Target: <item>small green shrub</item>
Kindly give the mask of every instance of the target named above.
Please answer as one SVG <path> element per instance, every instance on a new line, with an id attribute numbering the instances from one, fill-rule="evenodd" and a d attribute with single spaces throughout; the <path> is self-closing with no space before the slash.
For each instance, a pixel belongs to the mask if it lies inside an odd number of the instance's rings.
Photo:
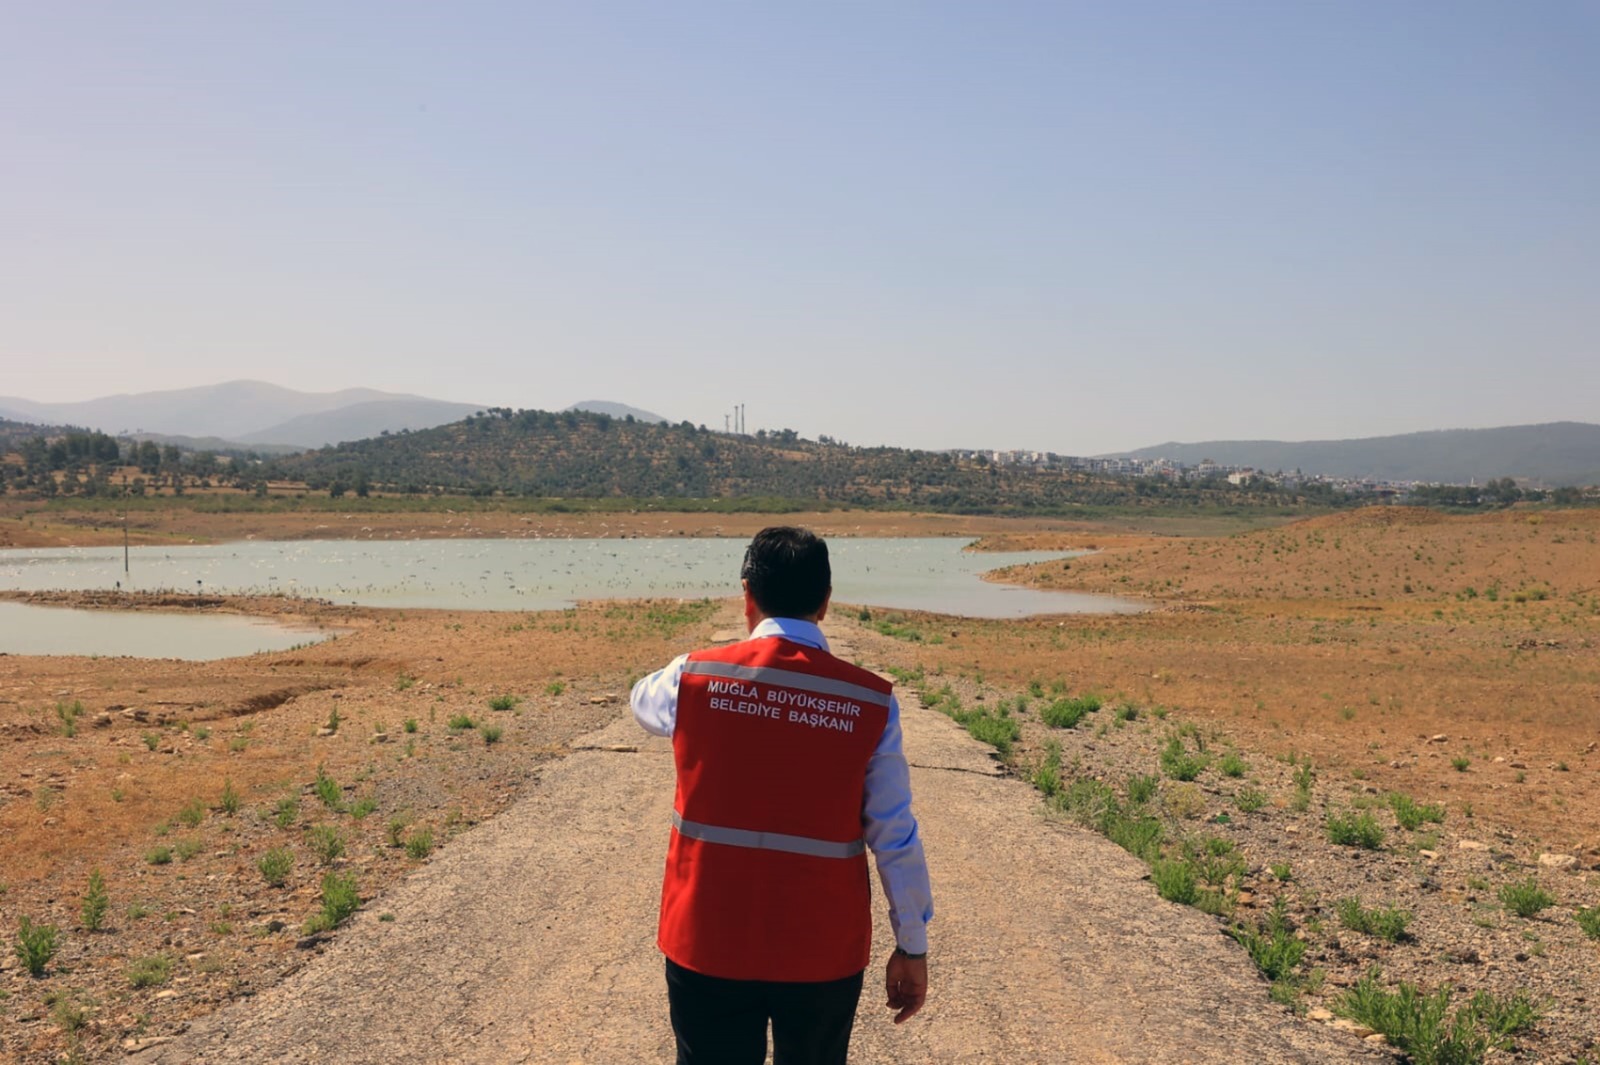
<path id="1" fill-rule="evenodd" d="M 1600 940 L 1600 906 L 1585 909 L 1581 908 L 1576 911 L 1575 918 L 1585 935 L 1592 939 Z"/>
<path id="2" fill-rule="evenodd" d="M 993 716 L 985 707 L 970 711 L 956 709 L 948 711 L 952 719 L 963 725 L 975 739 L 993 746 L 1002 758 L 1009 758 L 1013 744 L 1021 735 L 1020 724 L 1008 717 Z"/>
<path id="3" fill-rule="evenodd" d="M 1471 758 L 1464 756 L 1456 756 L 1451 759 L 1451 764 L 1454 769 L 1459 772 L 1465 772 L 1469 767 L 1471 763 Z"/>
<path id="4" fill-rule="evenodd" d="M 137 989 L 141 989 L 165 984 L 170 978 L 172 967 L 172 959 L 165 955 L 152 955 L 137 960 L 127 969 L 127 977 L 131 986 Z"/>
<path id="5" fill-rule="evenodd" d="M 147 852 L 145 856 L 148 863 L 154 865 L 163 865 L 171 863 L 173 855 L 171 848 L 162 845 L 154 848 Z"/>
<path id="6" fill-rule="evenodd" d="M 330 709 L 330 716 L 323 727 L 331 734 L 336 734 L 342 722 L 342 719 L 337 706 Z"/>
<path id="7" fill-rule="evenodd" d="M 81 901 L 81 919 L 84 929 L 88 931 L 97 931 L 103 928 L 106 915 L 109 909 L 109 898 L 102 873 L 97 869 L 93 869 L 89 875 L 86 892 Z"/>
<path id="8" fill-rule="evenodd" d="M 408 857 L 417 860 L 422 860 L 430 855 L 434 845 L 433 835 L 430 828 L 426 826 L 419 826 L 411 831 L 405 841 L 405 849 Z"/>
<path id="9" fill-rule="evenodd" d="M 1407 928 L 1412 918 L 1411 913 L 1400 909 L 1375 907 L 1366 910 L 1356 898 L 1347 898 L 1338 903 L 1337 912 L 1340 922 L 1345 928 L 1376 937 L 1390 943 L 1398 942 L 1405 937 Z"/>
<path id="10" fill-rule="evenodd" d="M 1409 797 L 1400 793 L 1394 793 L 1389 796 L 1389 803 L 1399 826 L 1408 830 L 1416 830 L 1425 822 L 1439 823 L 1444 820 L 1445 812 L 1443 805 L 1429 804 L 1419 804 Z"/>
<path id="11" fill-rule="evenodd" d="M 195 798 L 185 805 L 178 813 L 177 820 L 188 828 L 197 828 L 204 819 L 206 812 L 205 805 Z"/>
<path id="12" fill-rule="evenodd" d="M 1204 755 L 1188 753 L 1180 736 L 1173 735 L 1160 755 L 1160 764 L 1166 775 L 1175 780 L 1183 782 L 1193 781 L 1202 773 L 1208 764 L 1208 760 Z"/>
<path id="13" fill-rule="evenodd" d="M 1156 796 L 1159 784 L 1159 776 L 1152 775 L 1135 775 L 1129 778 L 1127 785 L 1127 792 L 1129 800 L 1134 803 L 1141 804 L 1148 803 Z"/>
<path id="14" fill-rule="evenodd" d="M 462 731 L 469 730 L 475 727 L 475 724 L 471 717 L 465 714 L 455 714 L 449 718 L 447 725 L 450 729 L 456 731 Z"/>
<path id="15" fill-rule="evenodd" d="M 480 727 L 479 731 L 484 741 L 485 745 L 492 745 L 497 743 L 501 740 L 503 733 L 503 729 L 497 725 L 484 725 Z"/>
<path id="16" fill-rule="evenodd" d="M 1370 812 L 1349 810 L 1342 813 L 1329 813 L 1326 823 L 1326 830 L 1329 841 L 1339 845 L 1374 850 L 1381 848 L 1385 838 L 1385 832 Z"/>
<path id="17" fill-rule="evenodd" d="M 314 783 L 314 791 L 325 807 L 336 812 L 342 811 L 344 807 L 343 796 L 343 791 L 340 785 L 319 765 Z"/>
<path id="18" fill-rule="evenodd" d="M 27 915 L 19 918 L 18 933 L 14 951 L 18 959 L 32 976 L 40 978 L 59 949 L 60 943 L 59 929 L 53 925 L 43 924 L 35 925 Z"/>
<path id="19" fill-rule="evenodd" d="M 1505 885 L 1499 891 L 1498 896 L 1504 907 L 1510 912 L 1522 918 L 1531 918 L 1556 902 L 1555 898 L 1540 887 L 1536 878 L 1530 877 L 1525 880 Z"/>
<path id="20" fill-rule="evenodd" d="M 1229 934 L 1244 947 L 1263 975 L 1275 983 L 1288 977 L 1300 963 L 1306 950 L 1306 944 L 1293 936 L 1287 924 L 1286 904 L 1280 896 L 1262 923 L 1254 928 L 1238 924 L 1229 929 Z"/>
<path id="21" fill-rule="evenodd" d="M 545 687 L 545 693 L 549 696 L 554 697 L 558 697 L 564 693 L 566 689 L 566 684 L 560 680 L 553 680 Z"/>
<path id="22" fill-rule="evenodd" d="M 1258 811 L 1266 806 L 1268 799 L 1265 793 L 1261 790 L 1249 788 L 1242 788 L 1234 797 L 1235 805 L 1241 812 L 1250 813 Z"/>
<path id="23" fill-rule="evenodd" d="M 281 829 L 289 829 L 299 819 L 299 804 L 298 799 L 290 797 L 279 800 L 274 808 L 273 819 L 277 827 Z"/>
<path id="24" fill-rule="evenodd" d="M 515 695 L 500 695 L 492 697 L 488 700 L 488 707 L 494 711 L 509 711 L 514 710 L 521 700 Z"/>
<path id="25" fill-rule="evenodd" d="M 149 751 L 153 752 L 157 750 L 159 746 L 161 737 L 159 733 L 151 732 L 146 732 L 141 735 L 142 740 Z"/>
<path id="26" fill-rule="evenodd" d="M 1219 770 L 1225 777 L 1234 778 L 1242 778 L 1248 771 L 1248 766 L 1240 755 L 1236 752 L 1230 751 L 1219 761 Z"/>
<path id="27" fill-rule="evenodd" d="M 1179 859 L 1158 859 L 1151 866 L 1151 876 L 1161 899 L 1185 905 L 1193 905 L 1200 895 L 1194 868 L 1186 861 Z"/>
<path id="28" fill-rule="evenodd" d="M 179 860 L 186 862 L 197 856 L 203 848 L 203 842 L 196 837 L 186 837 L 177 842 L 174 846 L 174 853 Z"/>
<path id="29" fill-rule="evenodd" d="M 1489 1039 L 1474 1030 L 1471 1018 L 1461 1010 L 1452 1017 L 1449 1012 L 1450 989 L 1443 987 L 1426 996 L 1411 984 L 1402 981 L 1394 992 L 1385 990 L 1375 972 L 1365 976 L 1331 1004 L 1333 1011 L 1358 1022 L 1385 1036 L 1389 1043 L 1409 1056 L 1414 1065 L 1477 1065 L 1488 1051 Z"/>
<path id="30" fill-rule="evenodd" d="M 404 722 L 403 727 L 404 733 L 413 734 L 417 732 L 419 727 L 417 719 L 413 718 L 407 718 Z"/>
<path id="31" fill-rule="evenodd" d="M 230 779 L 225 778 L 220 800 L 220 805 L 223 812 L 230 816 L 235 815 L 241 807 L 241 800 L 239 794 Z"/>
<path id="32" fill-rule="evenodd" d="M 387 823 L 385 835 L 389 846 L 397 848 L 404 846 L 404 833 L 409 823 L 404 816 L 394 816 Z"/>
<path id="33" fill-rule="evenodd" d="M 77 734 L 77 718 L 83 715 L 85 709 L 81 701 L 75 701 L 70 704 L 59 701 L 55 704 L 55 712 L 58 719 L 60 735 L 70 738 Z"/>
<path id="34" fill-rule="evenodd" d="M 257 863 L 258 869 L 266 883 L 275 887 L 281 887 L 286 881 L 294 865 L 294 854 L 287 848 L 273 848 L 264 853 Z"/>
<path id="35" fill-rule="evenodd" d="M 362 820 L 378 809 L 378 802 L 373 794 L 369 793 L 358 798 L 348 809 L 349 814 L 356 820 Z"/>
<path id="36" fill-rule="evenodd" d="M 1034 769 L 1030 778 L 1031 784 L 1048 799 L 1060 792 L 1062 786 L 1061 777 L 1061 749 L 1059 743 L 1052 741 L 1047 745 L 1045 758 Z"/>
<path id="37" fill-rule="evenodd" d="M 1506 996 L 1499 996 L 1487 991 L 1476 992 L 1465 1007 L 1465 1012 L 1472 1022 L 1489 1036 L 1492 1045 L 1497 1049 L 1509 1049 L 1512 1044 L 1511 1037 L 1532 1028 L 1540 1016 L 1540 1012 L 1526 991 L 1520 989 Z"/>
<path id="38" fill-rule="evenodd" d="M 331 872 L 324 875 L 321 887 L 322 896 L 320 912 L 306 923 L 306 933 L 327 931 L 336 927 L 359 909 L 360 900 L 355 876 L 342 877 L 336 873 Z"/>
<path id="39" fill-rule="evenodd" d="M 342 834 L 336 827 L 329 825 L 316 825 L 311 828 L 308 835 L 311 848 L 323 865 L 330 865 L 345 852 L 345 840 Z"/>
<path id="40" fill-rule="evenodd" d="M 1274 878 L 1281 882 L 1286 882 L 1293 878 L 1292 867 L 1290 863 L 1286 862 L 1273 863 L 1269 868 Z"/>
<path id="41" fill-rule="evenodd" d="M 1052 728 L 1073 728 L 1088 714 L 1099 710 L 1102 704 L 1098 696 L 1085 695 L 1073 698 L 1058 699 L 1042 707 L 1040 711 L 1040 719 Z"/>

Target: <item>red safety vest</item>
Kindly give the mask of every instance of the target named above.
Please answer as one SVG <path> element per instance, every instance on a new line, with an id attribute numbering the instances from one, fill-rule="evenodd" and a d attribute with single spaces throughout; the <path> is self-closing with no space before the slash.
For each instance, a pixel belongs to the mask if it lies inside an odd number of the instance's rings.
<path id="1" fill-rule="evenodd" d="M 854 975 L 871 961 L 870 893 L 861 822 L 865 770 L 887 723 L 891 683 L 816 649 L 774 635 L 690 655 L 681 677 L 673 742 L 677 774 L 676 799 L 662 897 L 658 943 L 665 955 L 680 966 L 711 976 L 740 980 L 827 981 Z"/>

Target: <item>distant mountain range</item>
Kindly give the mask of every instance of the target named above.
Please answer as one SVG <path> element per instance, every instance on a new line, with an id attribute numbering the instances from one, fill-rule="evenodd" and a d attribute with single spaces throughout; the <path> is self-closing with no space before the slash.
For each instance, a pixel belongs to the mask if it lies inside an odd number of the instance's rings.
<path id="1" fill-rule="evenodd" d="M 649 424 L 660 424 L 668 421 L 663 416 L 621 403 L 597 400 L 585 400 L 571 405 L 567 410 L 580 411 L 605 415 L 624 420 L 630 416 L 637 421 Z"/>
<path id="2" fill-rule="evenodd" d="M 1486 429 L 1445 430 L 1356 439 L 1294 442 L 1266 440 L 1225 440 L 1190 443 L 1171 442 L 1105 457 L 1127 457 L 1147 460 L 1165 458 L 1193 465 L 1205 459 L 1229 466 L 1246 466 L 1267 472 L 1299 470 L 1306 474 L 1402 481 L 1422 481 L 1461 484 L 1510 477 L 1556 486 L 1600 484 L 1600 425 L 1572 421 Z"/>
<path id="3" fill-rule="evenodd" d="M 310 449 L 392 433 L 425 429 L 454 422 L 486 409 L 486 405 L 451 402 L 362 388 L 323 393 L 304 392 L 259 381 L 239 380 L 215 385 L 176 390 L 109 396 L 80 402 L 42 403 L 18 397 L 0 397 L 0 419 L 46 425 L 70 425 L 195 449 L 257 448 L 261 450 Z M 569 408 L 654 424 L 666 421 L 661 415 L 619 403 L 588 399 Z"/>
<path id="4" fill-rule="evenodd" d="M 111 433 L 158 438 L 202 438 L 211 446 L 287 445 L 306 449 L 400 430 L 425 428 L 461 419 L 484 408 L 480 405 L 449 402 L 367 389 L 353 389 L 324 393 L 303 392 L 259 381 L 242 380 L 195 388 L 109 396 L 80 402 L 42 403 L 16 397 L 0 397 L 0 417 L 27 422 L 75 425 Z"/>

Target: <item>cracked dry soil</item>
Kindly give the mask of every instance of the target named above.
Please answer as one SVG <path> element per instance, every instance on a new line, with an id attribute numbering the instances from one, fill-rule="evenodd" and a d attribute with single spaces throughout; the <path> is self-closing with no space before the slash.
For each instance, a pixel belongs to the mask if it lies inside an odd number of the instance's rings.
<path id="1" fill-rule="evenodd" d="M 671 746 L 641 733 L 625 713 L 618 720 L 576 743 L 572 754 L 543 768 L 524 799 L 462 837 L 433 862 L 360 913 L 321 956 L 276 987 L 205 1017 L 180 1036 L 128 1056 L 137 1065 L 225 1062 L 503 1062 L 616 1063 L 671 1061 L 672 1043 L 654 927 L 672 793 Z M 1267 999 L 1266 986 L 1205 915 L 1158 900 L 1138 860 L 1090 832 L 1045 820 L 1033 790 L 1001 774 L 985 749 L 952 722 L 901 693 L 907 751 L 935 889 L 930 1000 L 922 1015 L 896 1029 L 873 986 L 890 940 L 880 900 L 876 903 L 876 954 L 856 1027 L 851 1060 L 860 1063 L 992 1062 L 1341 1064 L 1393 1060 L 1391 1055 L 1340 1032 L 1304 1022 Z"/>

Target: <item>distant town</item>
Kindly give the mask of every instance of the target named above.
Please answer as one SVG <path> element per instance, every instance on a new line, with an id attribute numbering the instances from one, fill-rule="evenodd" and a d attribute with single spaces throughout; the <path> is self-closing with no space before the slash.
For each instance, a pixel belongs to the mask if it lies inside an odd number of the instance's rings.
<path id="1" fill-rule="evenodd" d="M 1377 501 L 1408 502 L 1441 486 L 1436 482 L 1306 474 L 1298 469 L 1290 471 L 1266 471 L 1247 466 L 1226 465 L 1206 459 L 1192 464 L 1165 458 L 1147 459 L 1127 457 L 1088 457 L 1024 450 L 956 449 L 948 452 L 961 460 L 1011 467 L 1065 470 L 1122 479 L 1154 479 L 1176 484 L 1191 484 L 1222 481 L 1237 487 L 1270 487 L 1293 491 L 1315 486 L 1343 494 L 1370 497 Z M 1542 485 L 1517 485 L 1522 494 L 1542 492 Z M 1476 482 L 1465 487 L 1477 488 Z"/>

